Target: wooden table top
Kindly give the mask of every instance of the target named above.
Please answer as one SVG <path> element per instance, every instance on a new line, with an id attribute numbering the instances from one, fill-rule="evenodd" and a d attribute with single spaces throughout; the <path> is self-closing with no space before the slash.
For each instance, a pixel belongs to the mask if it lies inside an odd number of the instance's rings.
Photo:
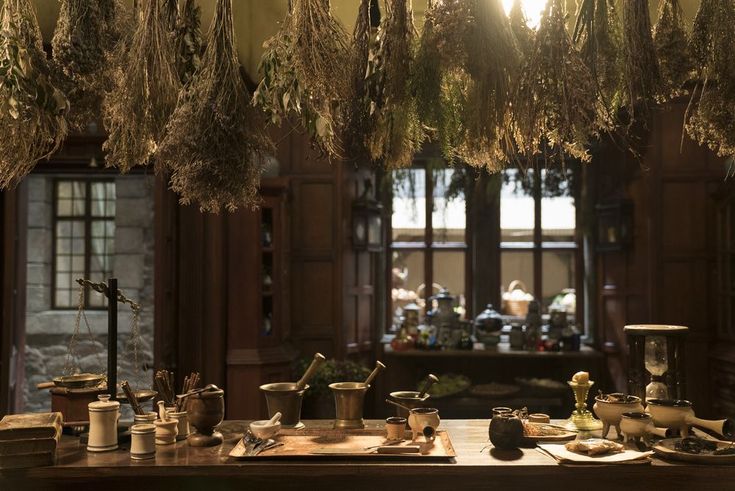
<path id="1" fill-rule="evenodd" d="M 467 489 L 486 488 L 492 483 L 495 489 L 562 490 L 651 489 L 655 486 L 671 486 L 677 489 L 718 490 L 735 489 L 735 467 L 670 463 L 654 457 L 652 465 L 584 466 L 563 466 L 535 449 L 523 449 L 511 452 L 481 451 L 487 444 L 487 420 L 444 420 L 441 427 L 448 431 L 458 457 L 452 462 L 415 462 L 388 460 L 322 459 L 237 461 L 227 455 L 245 431 L 246 423 L 241 421 L 226 421 L 220 428 L 225 437 L 224 445 L 208 448 L 193 448 L 182 442 L 169 446 L 159 446 L 154 460 L 132 461 L 126 445 L 116 451 L 98 454 L 88 453 L 75 437 L 63 437 L 58 453 L 58 462 L 56 466 L 17 470 L 0 470 L 0 489 L 72 489 L 104 478 L 104 490 L 117 489 L 137 490 L 146 489 L 240 489 L 299 489 L 306 486 L 323 489 L 368 489 L 404 487 L 408 489 Z M 308 427 L 331 427 L 331 421 L 305 421 Z M 367 427 L 376 428 L 383 424 L 378 421 L 367 421 Z M 13 485 L 6 488 L 2 481 Z"/>

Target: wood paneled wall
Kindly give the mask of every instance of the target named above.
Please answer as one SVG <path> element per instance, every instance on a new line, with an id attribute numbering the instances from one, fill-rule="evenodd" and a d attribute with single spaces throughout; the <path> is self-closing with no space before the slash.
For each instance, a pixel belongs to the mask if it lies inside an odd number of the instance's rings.
<path id="1" fill-rule="evenodd" d="M 626 367 L 624 325 L 634 323 L 659 323 L 682 324 L 690 327 L 687 352 L 688 397 L 695 401 L 703 415 L 710 407 L 707 368 L 709 347 L 716 331 L 715 208 L 714 195 L 726 172 L 724 161 L 685 137 L 682 144 L 681 135 L 685 103 L 680 101 L 655 112 L 647 144 L 640 161 L 614 153 L 605 156 L 598 170 L 598 194 L 601 199 L 624 197 L 634 201 L 634 229 L 632 246 L 627 252 L 601 253 L 598 258 L 599 323 L 598 340 L 607 353 L 611 373 L 619 388 L 624 389 Z"/>

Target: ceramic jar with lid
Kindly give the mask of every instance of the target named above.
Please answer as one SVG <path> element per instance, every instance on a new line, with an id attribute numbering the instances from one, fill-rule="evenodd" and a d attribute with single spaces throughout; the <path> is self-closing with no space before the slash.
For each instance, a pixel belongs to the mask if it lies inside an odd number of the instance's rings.
<path id="1" fill-rule="evenodd" d="M 120 403 L 117 401 L 111 401 L 109 394 L 102 394 L 98 396 L 98 400 L 88 404 L 89 418 L 90 424 L 87 450 L 91 452 L 102 452 L 116 450 L 118 447 L 118 435 L 117 426 L 120 414 Z"/>
<path id="2" fill-rule="evenodd" d="M 130 446 L 131 459 L 136 460 L 143 460 L 155 457 L 156 449 L 156 427 L 154 424 L 147 423 L 143 424 L 136 424 L 131 427 L 131 448 Z"/>

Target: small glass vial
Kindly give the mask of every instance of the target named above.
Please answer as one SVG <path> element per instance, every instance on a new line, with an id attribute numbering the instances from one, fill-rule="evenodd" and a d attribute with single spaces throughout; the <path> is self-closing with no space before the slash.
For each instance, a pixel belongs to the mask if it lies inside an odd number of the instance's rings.
<path id="1" fill-rule="evenodd" d="M 154 458 L 156 451 L 156 426 L 153 424 L 136 424 L 131 427 L 131 446 L 130 450 L 131 454 L 131 459 L 136 460 L 142 460 Z"/>

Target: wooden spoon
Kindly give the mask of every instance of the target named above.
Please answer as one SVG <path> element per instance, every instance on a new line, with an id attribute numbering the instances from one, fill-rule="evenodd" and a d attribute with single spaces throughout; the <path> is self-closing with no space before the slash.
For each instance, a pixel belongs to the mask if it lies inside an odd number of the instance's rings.
<path id="1" fill-rule="evenodd" d="M 301 378 L 296 384 L 296 390 L 303 390 L 307 383 L 313 376 L 316 372 L 320 366 L 325 360 L 325 356 L 320 353 L 315 353 L 313 360 L 308 368 Z"/>
<path id="2" fill-rule="evenodd" d="M 374 369 L 367 378 L 364 383 L 366 386 L 370 386 L 371 383 L 375 378 L 382 370 L 386 368 L 386 367 L 382 362 L 378 361 L 377 361 Z"/>
<path id="3" fill-rule="evenodd" d="M 434 375 L 429 373 L 428 377 L 421 390 L 418 397 L 419 399 L 423 399 L 423 398 L 426 394 L 432 385 L 439 382 L 438 378 Z"/>

